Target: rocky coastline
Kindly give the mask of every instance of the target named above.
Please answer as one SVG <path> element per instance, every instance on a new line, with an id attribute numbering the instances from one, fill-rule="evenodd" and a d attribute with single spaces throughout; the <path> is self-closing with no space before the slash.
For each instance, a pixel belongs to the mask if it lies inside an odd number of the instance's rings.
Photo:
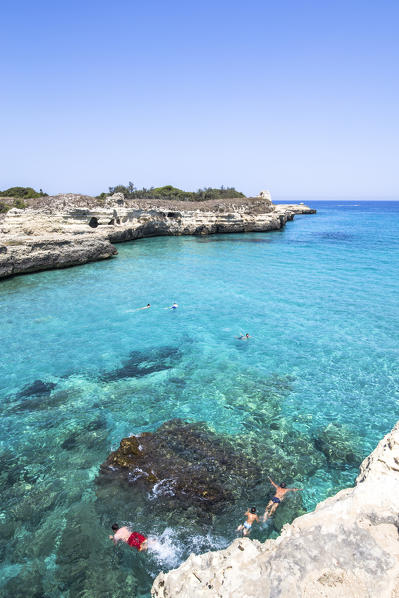
<path id="1" fill-rule="evenodd" d="M 201 598 L 208 597 L 275 598 L 398 598 L 399 594 L 399 423 L 384 437 L 373 452 L 362 462 L 355 487 L 345 489 L 319 504 L 314 512 L 303 515 L 283 527 L 280 537 L 263 543 L 245 538 L 235 540 L 227 549 L 189 557 L 180 567 L 166 574 L 160 573 L 155 580 L 151 592 L 153 598 Z"/>
<path id="2" fill-rule="evenodd" d="M 148 237 L 166 235 L 205 235 L 217 233 L 262 232 L 280 229 L 297 214 L 312 214 L 316 211 L 304 205 L 274 205 L 268 198 L 253 198 L 191 202 L 156 200 L 125 200 L 122 194 L 116 194 L 102 201 L 92 197 L 70 194 L 31 200 L 28 207 L 24 209 L 13 208 L 0 217 L 0 279 L 19 274 L 72 266 L 109 258 L 117 255 L 116 243 Z"/>

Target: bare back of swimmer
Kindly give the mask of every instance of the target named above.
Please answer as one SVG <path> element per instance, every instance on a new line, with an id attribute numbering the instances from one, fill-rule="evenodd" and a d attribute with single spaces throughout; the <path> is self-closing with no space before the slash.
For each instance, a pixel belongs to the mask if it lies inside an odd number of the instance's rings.
<path id="1" fill-rule="evenodd" d="M 257 514 L 256 513 L 256 509 L 257 508 L 253 507 L 252 508 L 247 510 L 245 514 L 247 518 L 245 522 L 243 524 L 238 526 L 236 531 L 243 531 L 243 535 L 245 536 L 250 534 L 251 528 L 254 522 L 259 522 L 259 518 Z"/>

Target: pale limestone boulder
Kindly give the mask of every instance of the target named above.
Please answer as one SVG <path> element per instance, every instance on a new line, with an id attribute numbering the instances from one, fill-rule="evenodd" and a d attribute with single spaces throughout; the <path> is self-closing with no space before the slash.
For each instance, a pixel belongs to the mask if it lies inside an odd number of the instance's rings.
<path id="1" fill-rule="evenodd" d="M 83 235 L 78 239 L 65 234 L 60 238 L 53 235 L 44 237 L 35 237 L 19 241 L 14 239 L 10 244 L 0 245 L 0 279 L 12 275 L 73 266 L 109 258 L 117 254 L 116 248 L 106 239 L 96 236 Z"/>
<path id="2" fill-rule="evenodd" d="M 261 543 L 247 539 L 235 540 L 227 549 L 196 556 L 192 555 L 177 569 L 166 574 L 160 573 L 153 583 L 152 598 L 203 598 L 207 597 L 276 598 L 399 598 L 399 423 L 378 445 L 371 455 L 362 463 L 355 487 L 346 489 L 319 504 L 314 512 L 303 515 L 284 527 L 279 538 Z"/>
<path id="3" fill-rule="evenodd" d="M 107 197 L 107 202 L 111 202 L 118 203 L 121 205 L 123 205 L 125 198 L 124 194 L 121 192 L 117 192 Z"/>

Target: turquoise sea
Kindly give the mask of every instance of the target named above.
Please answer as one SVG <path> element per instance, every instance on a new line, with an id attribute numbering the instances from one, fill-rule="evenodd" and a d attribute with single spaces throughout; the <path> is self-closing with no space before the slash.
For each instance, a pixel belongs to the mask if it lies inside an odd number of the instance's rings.
<path id="1" fill-rule="evenodd" d="M 48 598 L 147 596 L 156 573 L 176 566 L 191 553 L 226 547 L 236 536 L 235 529 L 248 505 L 263 509 L 271 491 L 266 474 L 305 489 L 280 505 L 275 520 L 254 529 L 253 538 L 276 537 L 281 525 L 354 481 L 360 462 L 399 419 L 399 308 L 399 202 L 307 202 L 318 214 L 298 216 L 280 232 L 199 237 L 159 237 L 118 245 L 118 258 L 84 266 L 17 277 L 0 282 L 0 406 L 1 410 L 0 461 L 1 496 L 0 531 L 1 553 L 0 596 Z M 246 479 L 242 479 L 245 500 L 230 505 L 219 516 L 200 521 L 163 504 L 160 494 L 98 482 L 99 467 L 124 436 L 152 431 L 171 418 L 207 423 L 210 429 L 260 461 L 266 477 L 245 495 Z M 158 537 L 158 550 L 143 555 L 122 545 L 115 550 L 108 538 L 113 521 L 130 523 L 135 530 Z M 120 373 L 133 354 L 135 366 L 128 376 Z M 247 342 L 235 338 L 246 331 L 253 337 Z M 180 305 L 176 311 L 165 309 L 175 301 Z M 150 302 L 150 310 L 136 310 Z"/>

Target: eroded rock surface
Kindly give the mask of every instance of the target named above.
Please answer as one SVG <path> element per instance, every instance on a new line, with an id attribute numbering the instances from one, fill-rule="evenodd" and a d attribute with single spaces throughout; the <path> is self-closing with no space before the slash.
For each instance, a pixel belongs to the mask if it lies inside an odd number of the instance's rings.
<path id="1" fill-rule="evenodd" d="M 378 445 L 371 455 L 363 461 L 355 487 L 346 489 L 319 504 L 314 512 L 299 517 L 290 525 L 285 525 L 279 538 L 262 543 L 248 539 L 235 540 L 226 550 L 191 556 L 179 568 L 166 574 L 160 572 L 153 585 L 152 598 L 202 598 L 206 597 L 275 598 L 398 598 L 399 591 L 399 423 Z"/>
<path id="2" fill-rule="evenodd" d="M 124 200 L 119 193 L 103 202 L 86 196 L 67 194 L 30 201 L 30 207 L 23 210 L 13 208 L 6 214 L 0 216 L 0 279 L 16 274 L 70 266 L 108 258 L 118 254 L 113 243 L 160 235 L 205 235 L 214 233 L 259 232 L 279 229 L 296 214 L 314 213 L 316 211 L 302 205 L 274 205 L 267 199 L 256 198 L 198 202 L 178 202 L 159 200 Z"/>

